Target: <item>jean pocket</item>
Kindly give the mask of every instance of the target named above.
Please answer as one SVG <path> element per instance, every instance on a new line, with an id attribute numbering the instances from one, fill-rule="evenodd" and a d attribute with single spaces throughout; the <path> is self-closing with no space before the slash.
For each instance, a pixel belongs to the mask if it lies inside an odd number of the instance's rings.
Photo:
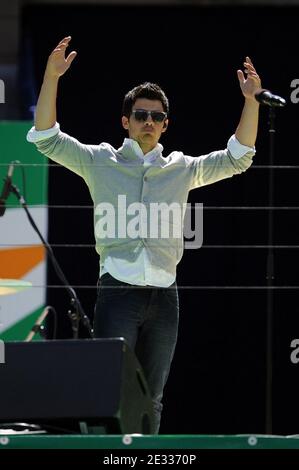
<path id="1" fill-rule="evenodd" d="M 131 287 L 130 285 L 121 281 L 119 281 L 113 278 L 109 278 L 111 279 L 106 279 L 100 282 L 100 284 L 98 292 L 101 298 L 103 299 L 107 299 L 108 297 L 112 297 L 116 296 L 121 297 L 125 295 L 130 291 Z"/>
<path id="2" fill-rule="evenodd" d="M 176 288 L 174 288 L 170 287 L 172 288 L 167 288 L 163 290 L 163 293 L 164 297 L 171 306 L 176 307 L 178 308 L 179 304 L 178 293 Z"/>

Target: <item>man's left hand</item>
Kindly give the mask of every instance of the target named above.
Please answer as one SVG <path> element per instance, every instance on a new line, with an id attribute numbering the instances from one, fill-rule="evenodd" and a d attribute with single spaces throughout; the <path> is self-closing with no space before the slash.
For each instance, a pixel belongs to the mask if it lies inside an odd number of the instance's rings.
<path id="1" fill-rule="evenodd" d="M 255 94 L 261 90 L 261 81 L 250 58 L 247 56 L 244 63 L 246 78 L 243 73 L 242 70 L 238 70 L 237 73 L 242 93 L 246 99 L 255 99 Z"/>

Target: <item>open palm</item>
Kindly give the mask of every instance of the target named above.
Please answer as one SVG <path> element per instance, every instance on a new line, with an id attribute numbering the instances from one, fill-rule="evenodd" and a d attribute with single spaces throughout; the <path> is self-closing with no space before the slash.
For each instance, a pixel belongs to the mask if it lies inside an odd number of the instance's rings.
<path id="1" fill-rule="evenodd" d="M 247 78 L 244 77 L 242 70 L 238 70 L 237 73 L 241 89 L 242 92 L 245 98 L 253 98 L 256 93 L 261 90 L 261 81 L 259 76 L 256 71 L 250 58 L 247 56 L 244 63 L 245 69 L 245 73 L 247 74 Z"/>
<path id="2" fill-rule="evenodd" d="M 65 58 L 65 52 L 72 37 L 68 36 L 60 41 L 59 43 L 50 55 L 48 60 L 46 72 L 52 76 L 59 77 L 63 75 L 67 71 L 78 52 L 73 51 Z"/>

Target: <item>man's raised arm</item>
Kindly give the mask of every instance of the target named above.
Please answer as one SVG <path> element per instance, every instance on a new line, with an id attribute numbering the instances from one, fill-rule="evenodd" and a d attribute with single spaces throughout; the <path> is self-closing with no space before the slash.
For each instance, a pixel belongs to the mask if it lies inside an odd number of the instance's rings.
<path id="1" fill-rule="evenodd" d="M 244 65 L 247 76 L 246 80 L 242 71 L 238 69 L 237 73 L 242 93 L 245 97 L 245 101 L 240 121 L 236 130 L 235 135 L 238 141 L 242 144 L 251 147 L 255 145 L 257 134 L 258 126 L 259 104 L 255 98 L 256 93 L 261 90 L 261 81 L 252 63 L 251 59 L 247 56 Z"/>
<path id="2" fill-rule="evenodd" d="M 49 57 L 46 68 L 43 81 L 38 100 L 35 113 L 35 128 L 37 131 L 49 129 L 49 128 L 53 127 L 56 122 L 56 103 L 58 83 L 60 77 L 67 71 L 77 54 L 74 50 L 65 59 L 65 52 L 72 37 L 68 36 L 60 41 L 60 42 L 52 52 Z"/>
<path id="3" fill-rule="evenodd" d="M 88 164 L 92 163 L 94 155 L 92 146 L 83 144 L 76 139 L 60 131 L 59 125 L 56 121 L 56 101 L 59 78 L 68 70 L 77 53 L 73 50 L 65 59 L 65 51 L 71 39 L 70 36 L 63 39 L 57 46 L 49 56 L 45 72 L 43 81 L 36 108 L 34 126 L 27 132 L 27 141 L 35 144 L 40 152 L 52 160 L 64 166 L 87 180 L 90 168 Z"/>

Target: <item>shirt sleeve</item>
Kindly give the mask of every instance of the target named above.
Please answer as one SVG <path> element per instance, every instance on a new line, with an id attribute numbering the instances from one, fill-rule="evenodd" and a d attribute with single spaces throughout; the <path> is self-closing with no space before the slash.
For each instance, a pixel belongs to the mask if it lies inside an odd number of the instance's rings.
<path id="1" fill-rule="evenodd" d="M 34 144 L 38 151 L 55 162 L 60 164 L 82 177 L 83 177 L 88 185 L 88 179 L 91 172 L 91 167 L 94 163 L 94 151 L 99 147 L 97 146 L 83 144 L 76 139 L 61 131 L 58 123 L 57 122 L 53 128 L 41 131 L 37 131 L 33 126 L 27 134 L 27 141 Z"/>
<path id="2" fill-rule="evenodd" d="M 35 143 L 49 138 L 59 133 L 60 127 L 59 123 L 56 122 L 54 126 L 48 129 L 44 130 L 36 130 L 34 126 L 28 131 L 27 136 L 27 141 L 33 143 Z"/>
<path id="3" fill-rule="evenodd" d="M 214 151 L 208 154 L 197 157 L 192 157 L 184 155 L 184 157 L 190 172 L 190 183 L 189 190 L 214 183 L 241 173 L 247 170 L 252 165 L 252 159 L 255 154 L 255 147 L 249 147 L 242 144 L 236 139 L 235 135 L 232 135 L 228 141 L 227 146 L 224 150 L 220 150 Z"/>
<path id="4" fill-rule="evenodd" d="M 232 135 L 228 141 L 227 146 L 227 147 L 231 154 L 233 158 L 237 160 L 243 157 L 246 153 L 251 152 L 252 155 L 252 151 L 254 156 L 255 152 L 255 147 L 251 147 L 241 144 L 235 136 L 235 135 L 236 134 Z"/>

